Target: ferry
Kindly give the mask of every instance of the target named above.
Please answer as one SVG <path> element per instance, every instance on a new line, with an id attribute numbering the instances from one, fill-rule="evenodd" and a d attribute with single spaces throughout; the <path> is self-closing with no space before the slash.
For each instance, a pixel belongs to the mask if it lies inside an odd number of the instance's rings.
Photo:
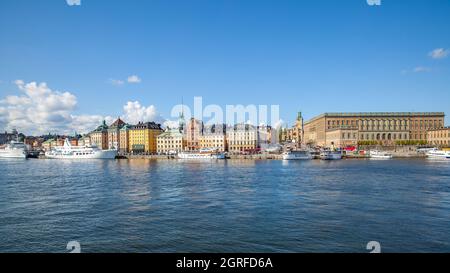
<path id="1" fill-rule="evenodd" d="M 436 149 L 432 149 L 434 150 L 431 150 L 426 154 L 429 159 L 450 159 L 450 151 L 444 151 Z"/>
<path id="2" fill-rule="evenodd" d="M 310 152 L 308 151 L 300 151 L 292 150 L 294 151 L 289 151 L 284 153 L 282 158 L 284 159 L 282 160 L 311 160 L 312 158 L 312 156 Z"/>
<path id="3" fill-rule="evenodd" d="M 28 148 L 24 143 L 16 141 L 11 141 L 11 142 L 4 147 L 5 148 L 0 148 L 0 158 L 13 158 L 26 159 L 28 156 Z"/>
<path id="4" fill-rule="evenodd" d="M 342 151 L 332 151 L 326 150 L 328 151 L 322 151 L 320 155 L 320 159 L 323 160 L 341 160 L 343 156 L 341 152 Z"/>
<path id="5" fill-rule="evenodd" d="M 49 159 L 115 159 L 118 154 L 118 150 L 102 150 L 95 146 L 90 146 L 80 147 L 72 146 L 68 140 L 66 139 L 63 147 L 54 147 L 49 151 L 45 153 L 45 157 Z"/>
<path id="6" fill-rule="evenodd" d="M 369 155 L 371 159 L 392 159 L 393 157 L 393 155 L 388 153 L 376 150 L 371 150 L 373 151 L 370 151 Z"/>
<path id="7" fill-rule="evenodd" d="M 178 153 L 178 158 L 181 159 L 206 160 L 221 160 L 226 159 L 225 153 L 218 152 L 217 150 L 213 149 L 202 149 L 198 152 L 184 152 Z"/>

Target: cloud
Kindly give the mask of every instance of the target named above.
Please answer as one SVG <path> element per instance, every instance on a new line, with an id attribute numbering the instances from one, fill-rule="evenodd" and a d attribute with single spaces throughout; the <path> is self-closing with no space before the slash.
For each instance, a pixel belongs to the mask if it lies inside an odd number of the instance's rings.
<path id="1" fill-rule="evenodd" d="M 98 126 L 105 118 L 108 121 L 112 122 L 112 118 L 93 115 L 74 115 L 73 112 L 76 108 L 77 104 L 77 99 L 71 92 L 65 92 L 55 91 L 49 88 L 46 83 L 39 83 L 34 82 L 26 83 L 21 80 L 16 80 L 15 83 L 22 94 L 7 96 L 0 100 L 0 128 L 10 131 L 16 129 L 26 134 L 39 135 L 48 133 L 73 134 L 75 131 L 81 133 L 86 133 Z"/>
<path id="2" fill-rule="evenodd" d="M 430 72 L 431 70 L 431 68 L 427 67 L 419 66 L 415 68 L 414 68 L 413 72 L 417 73 Z"/>
<path id="3" fill-rule="evenodd" d="M 26 83 L 20 79 L 14 82 L 21 93 L 17 95 L 11 95 L 0 99 L 0 131 L 16 129 L 28 135 L 41 135 L 49 133 L 54 133 L 71 135 L 75 132 L 83 134 L 88 133 L 100 125 L 104 120 L 109 124 L 113 123 L 116 117 L 84 114 L 78 115 L 74 114 L 77 104 L 77 100 L 76 96 L 69 92 L 63 91 L 55 91 L 48 87 L 46 83 L 39 83 L 34 82 Z M 178 126 L 178 122 L 164 119 L 158 112 L 154 105 L 144 106 L 138 101 L 128 101 L 123 108 L 123 119 L 130 124 L 135 124 L 141 121 L 144 122 L 152 121 L 173 128 Z"/>
<path id="4" fill-rule="evenodd" d="M 133 83 L 131 84 L 137 83 L 141 83 L 142 80 L 136 75 L 131 75 L 133 76 L 129 76 L 127 80 L 128 82 L 129 83 Z"/>
<path id="5" fill-rule="evenodd" d="M 122 80 L 112 79 L 109 79 L 109 83 L 113 84 L 111 85 L 119 86 L 123 85 L 126 83 Z"/>
<path id="6" fill-rule="evenodd" d="M 128 123 L 135 124 L 139 122 L 155 121 L 156 122 L 161 123 L 165 122 L 161 115 L 159 115 L 157 111 L 155 106 L 151 105 L 147 107 L 141 105 L 140 102 L 136 101 L 132 102 L 130 101 L 123 107 L 124 113 L 124 118 Z"/>
<path id="7" fill-rule="evenodd" d="M 429 56 L 434 59 L 443 59 L 447 57 L 450 53 L 450 50 L 442 48 L 439 48 L 435 49 L 429 53 Z"/>
<path id="8" fill-rule="evenodd" d="M 72 6 L 80 6 L 81 4 L 81 0 L 66 0 L 67 5 Z"/>

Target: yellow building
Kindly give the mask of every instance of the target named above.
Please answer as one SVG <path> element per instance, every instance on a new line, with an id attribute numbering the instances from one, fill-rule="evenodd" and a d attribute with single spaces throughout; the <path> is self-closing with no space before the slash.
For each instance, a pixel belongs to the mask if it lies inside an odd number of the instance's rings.
<path id="1" fill-rule="evenodd" d="M 153 154 L 157 152 L 157 136 L 161 134 L 163 131 L 160 124 L 157 124 L 153 122 L 149 122 L 143 123 L 141 122 L 136 125 L 131 127 L 129 131 L 129 148 L 133 154 Z"/>
<path id="2" fill-rule="evenodd" d="M 258 129 L 254 126 L 246 124 L 239 124 L 227 129 L 227 134 L 228 146 L 229 152 L 234 153 L 253 152 L 258 149 Z"/>
<path id="3" fill-rule="evenodd" d="M 186 149 L 187 143 L 182 132 L 178 129 L 167 129 L 166 131 L 161 134 L 157 136 L 157 153 L 160 154 L 169 154 L 178 153 L 183 151 Z"/>
<path id="4" fill-rule="evenodd" d="M 108 126 L 106 125 L 106 121 L 103 121 L 102 125 L 99 126 L 99 127 L 89 134 L 89 137 L 92 145 L 94 145 L 101 149 L 106 150 L 109 148 L 108 141 Z"/>
<path id="5" fill-rule="evenodd" d="M 444 127 L 442 128 L 430 130 L 428 132 L 428 143 L 432 145 L 435 145 L 443 147 L 450 147 L 450 127 Z"/>
<path id="6" fill-rule="evenodd" d="M 119 152 L 123 154 L 129 153 L 130 152 L 129 143 L 129 132 L 131 127 L 130 126 L 126 124 L 120 129 L 119 134 L 120 141 L 119 146 Z"/>
<path id="7" fill-rule="evenodd" d="M 223 152 L 228 151 L 228 147 L 226 131 L 226 125 L 224 124 L 217 124 L 215 125 L 205 126 L 203 134 L 199 139 L 200 147 L 202 149 L 214 149 L 218 151 Z"/>
<path id="8" fill-rule="evenodd" d="M 327 141 L 327 132 L 339 128 L 357 128 L 359 141 L 376 141 L 384 145 L 390 145 L 400 141 L 423 142 L 427 140 L 427 133 L 430 129 L 443 127 L 445 114 L 441 112 L 421 113 L 414 113 L 410 112 L 402 113 L 394 113 L 389 112 L 385 113 L 326 113 L 312 119 L 304 124 L 304 143 L 310 145 L 325 146 L 331 141 Z"/>

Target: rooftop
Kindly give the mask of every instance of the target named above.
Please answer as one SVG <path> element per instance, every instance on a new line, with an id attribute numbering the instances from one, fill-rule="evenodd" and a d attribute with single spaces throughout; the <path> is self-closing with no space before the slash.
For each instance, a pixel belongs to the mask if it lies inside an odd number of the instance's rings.
<path id="1" fill-rule="evenodd" d="M 351 113 L 353 112 L 346 113 L 343 112 L 339 113 L 325 113 L 313 118 L 305 123 L 308 123 L 324 117 L 335 117 L 339 118 L 346 117 L 418 117 L 425 116 L 429 117 L 433 116 L 445 117 L 445 113 L 443 112 L 357 112 Z"/>

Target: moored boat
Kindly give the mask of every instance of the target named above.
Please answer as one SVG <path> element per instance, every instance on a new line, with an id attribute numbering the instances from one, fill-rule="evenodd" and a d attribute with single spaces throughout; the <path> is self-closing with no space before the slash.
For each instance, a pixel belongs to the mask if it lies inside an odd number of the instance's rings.
<path id="1" fill-rule="evenodd" d="M 432 149 L 434 150 L 431 150 L 426 154 L 429 159 L 446 159 L 444 160 L 450 159 L 450 151 L 445 151 L 436 149 Z"/>
<path id="2" fill-rule="evenodd" d="M 115 159 L 118 154 L 118 150 L 102 150 L 95 146 L 90 146 L 80 147 L 72 146 L 68 140 L 66 139 L 63 147 L 55 147 L 45 153 L 45 157 L 49 159 Z"/>
<path id="3" fill-rule="evenodd" d="M 330 151 L 326 150 L 328 151 L 322 151 L 320 155 L 320 159 L 323 160 L 341 160 L 343 156 L 341 152 L 342 151 Z"/>
<path id="4" fill-rule="evenodd" d="M 373 151 L 370 151 L 369 155 L 371 159 L 392 159 L 393 157 L 393 155 L 388 153 L 376 150 L 371 150 Z"/>
<path id="5" fill-rule="evenodd" d="M 226 158 L 225 154 L 211 149 L 203 149 L 197 152 L 184 152 L 178 153 L 178 158 L 181 159 L 205 160 L 221 160 L 226 159 Z"/>
<path id="6" fill-rule="evenodd" d="M 0 149 L 0 158 L 13 158 L 26 159 L 28 154 L 28 148 L 24 143 L 16 141 L 11 141 L 10 143 L 5 146 L 5 147 Z"/>
<path id="7" fill-rule="evenodd" d="M 283 160 L 311 160 L 312 158 L 312 156 L 310 152 L 308 151 L 301 151 L 292 150 L 294 151 L 289 151 L 283 154 Z"/>

